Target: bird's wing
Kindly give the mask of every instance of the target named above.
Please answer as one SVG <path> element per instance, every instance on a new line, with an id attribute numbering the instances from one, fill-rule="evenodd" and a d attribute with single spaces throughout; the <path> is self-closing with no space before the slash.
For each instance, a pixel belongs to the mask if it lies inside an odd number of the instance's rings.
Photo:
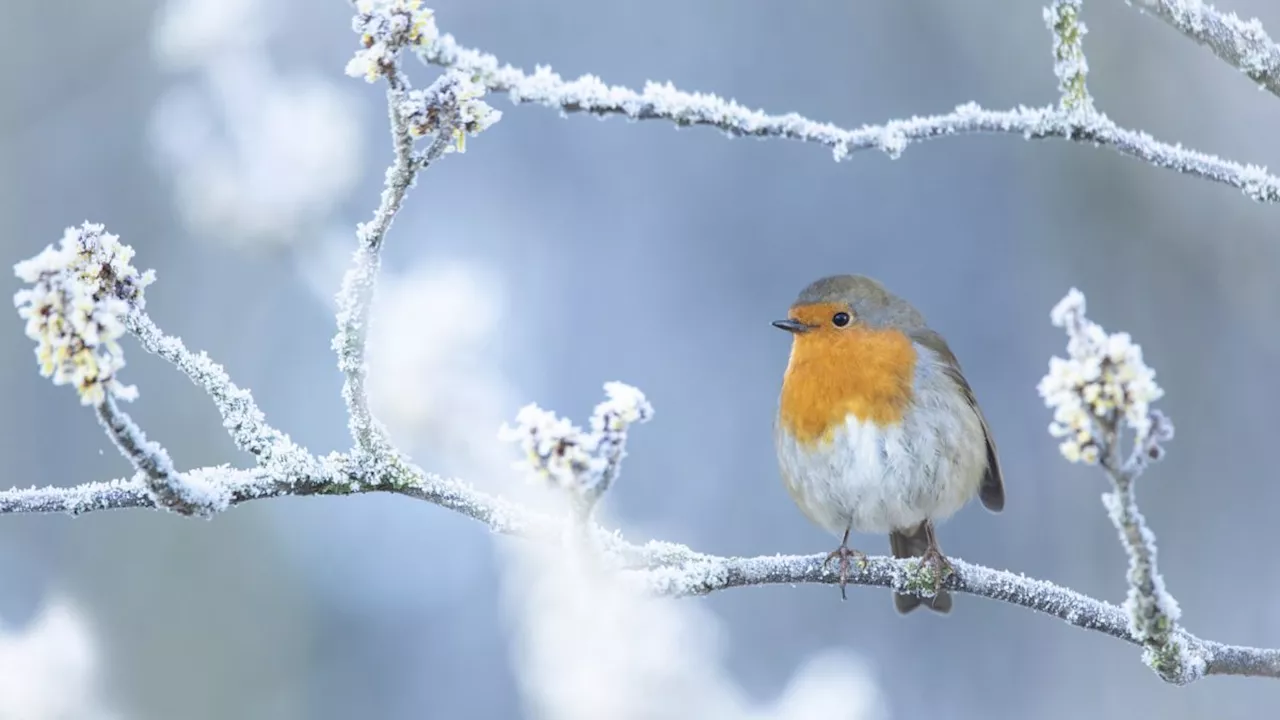
<path id="1" fill-rule="evenodd" d="M 954 381 L 979 419 L 983 431 L 987 456 L 987 464 L 986 471 L 980 485 L 979 496 L 984 506 L 995 513 L 1003 509 L 1005 498 L 1003 479 L 998 456 L 987 422 L 979 406 L 971 388 L 962 374 L 958 360 L 941 335 L 932 330 L 923 329 L 910 332 L 909 336 L 916 342 L 934 352 L 942 359 L 944 372 Z"/>

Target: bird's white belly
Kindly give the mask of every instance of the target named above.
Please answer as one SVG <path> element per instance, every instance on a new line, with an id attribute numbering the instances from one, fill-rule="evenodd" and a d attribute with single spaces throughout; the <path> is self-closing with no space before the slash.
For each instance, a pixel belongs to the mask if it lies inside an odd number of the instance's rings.
<path id="1" fill-rule="evenodd" d="M 782 475 L 788 490 L 807 517 L 834 534 L 842 534 L 848 526 L 860 533 L 881 533 L 912 529 L 927 518 L 938 522 L 957 512 L 976 493 L 985 468 L 985 448 L 980 423 L 971 408 L 942 405 L 913 406 L 900 423 L 882 428 L 850 416 L 829 442 L 803 446 L 784 430 L 779 429 L 776 440 Z"/>

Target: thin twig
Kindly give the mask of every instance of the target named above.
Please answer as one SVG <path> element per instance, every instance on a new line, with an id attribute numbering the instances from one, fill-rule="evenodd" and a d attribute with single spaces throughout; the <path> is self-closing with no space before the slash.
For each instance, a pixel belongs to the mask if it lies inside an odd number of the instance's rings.
<path id="1" fill-rule="evenodd" d="M 1099 111 L 1086 116 L 1054 106 L 1037 108 L 1019 107 L 1006 110 L 986 110 L 975 103 L 963 104 L 950 113 L 885 122 L 849 130 L 830 123 L 816 122 L 795 113 L 773 116 L 709 94 L 683 92 L 668 84 L 648 83 L 641 93 L 621 86 L 609 86 L 591 74 L 568 82 L 544 66 L 531 75 L 510 65 L 501 65 L 495 56 L 459 46 L 453 37 L 446 33 L 418 52 L 426 63 L 465 70 L 491 91 L 507 93 L 513 102 L 538 104 L 568 113 L 589 113 L 600 117 L 620 116 L 633 120 L 666 120 L 681 126 L 709 126 L 735 137 L 780 138 L 817 144 L 831 148 L 837 162 L 860 150 L 881 150 L 895 158 L 912 142 L 961 134 L 992 133 L 1018 134 L 1028 139 L 1055 138 L 1100 145 L 1157 166 L 1226 184 L 1261 202 L 1280 202 L 1280 179 L 1255 165 L 1245 165 L 1155 140 L 1147 133 L 1119 127 Z"/>
<path id="2" fill-rule="evenodd" d="M 480 491 L 465 482 L 425 472 L 407 463 L 371 464 L 344 454 L 332 454 L 308 464 L 244 470 L 225 467 L 205 467 L 185 473 L 221 488 L 231 506 L 253 500 L 297 496 L 345 496 L 378 492 L 398 494 L 434 504 L 483 523 L 494 533 L 538 541 L 558 542 L 563 532 L 563 521 Z M 71 487 L 15 488 L 0 492 L 0 515 L 26 513 L 63 513 L 75 516 L 97 511 L 159 507 L 148 491 L 147 481 L 140 475 L 131 479 L 92 483 Z M 617 532 L 594 527 L 601 545 L 618 558 L 623 567 L 647 568 L 699 562 L 709 558 L 682 545 L 657 541 L 636 545 L 625 542 Z"/>
<path id="3" fill-rule="evenodd" d="M 284 434 L 267 423 L 264 413 L 257 406 L 250 391 L 239 387 L 232 381 L 222 366 L 211 360 L 205 352 L 195 353 L 187 349 L 180 338 L 167 335 L 142 311 L 134 311 L 125 318 L 126 327 L 137 338 L 144 349 L 172 363 L 210 396 L 222 418 L 223 424 L 238 447 L 265 462 L 281 456 L 295 456 L 306 453 Z"/>
<path id="4" fill-rule="evenodd" d="M 381 261 L 380 254 L 386 235 L 418 171 L 413 155 L 413 138 L 400 110 L 405 94 L 402 82 L 395 82 L 396 73 L 391 73 L 387 93 L 388 111 L 393 142 L 394 161 L 388 169 L 380 202 L 371 222 L 361 225 L 357 233 L 359 246 L 355 253 L 352 266 L 344 277 L 338 300 L 339 309 L 337 315 L 338 330 L 332 345 L 338 356 L 338 364 L 345 377 L 342 393 L 349 412 L 349 427 L 356 447 L 373 456 L 387 455 L 391 447 L 383 430 L 370 411 L 365 383 L 367 372 L 365 355 L 368 323 Z"/>
<path id="5" fill-rule="evenodd" d="M 1083 50 L 1083 38 L 1088 30 L 1080 18 L 1082 0 L 1054 0 L 1044 12 L 1044 18 L 1053 35 L 1054 71 L 1059 80 L 1060 106 L 1064 111 L 1085 114 L 1095 112 L 1092 98 L 1087 88 L 1088 62 Z"/>
<path id="6" fill-rule="evenodd" d="M 1145 648 L 1144 660 L 1163 678 L 1176 684 L 1186 684 L 1205 672 L 1203 659 L 1187 646 L 1185 636 L 1176 631 L 1180 611 L 1176 600 L 1166 591 L 1163 579 L 1158 570 L 1156 539 L 1138 508 L 1133 486 L 1139 471 L 1126 469 L 1137 465 L 1122 462 L 1118 429 L 1114 423 L 1105 429 L 1107 451 L 1102 464 L 1114 490 L 1102 497 L 1129 561 L 1127 576 L 1129 591 L 1123 608 L 1132 639 Z"/>
<path id="7" fill-rule="evenodd" d="M 217 492 L 205 492 L 207 487 L 195 483 L 189 484 L 175 469 L 167 452 L 162 446 L 147 439 L 144 433 L 117 404 L 113 396 L 108 395 L 96 408 L 98 418 L 106 433 L 124 456 L 138 469 L 147 498 L 154 505 L 186 515 L 207 515 L 226 506 L 225 496 Z"/>
<path id="8" fill-rule="evenodd" d="M 1263 88 L 1280 97 L 1280 46 L 1267 34 L 1258 18 L 1243 21 L 1233 12 L 1222 12 L 1202 0 L 1126 0 L 1126 4 L 1133 5 L 1156 16 L 1189 38 L 1208 48 L 1219 58 L 1238 69 Z"/>

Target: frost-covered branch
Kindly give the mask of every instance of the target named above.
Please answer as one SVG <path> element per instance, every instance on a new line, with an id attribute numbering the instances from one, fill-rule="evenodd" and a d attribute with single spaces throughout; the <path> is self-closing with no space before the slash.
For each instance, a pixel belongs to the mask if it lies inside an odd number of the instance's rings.
<path id="1" fill-rule="evenodd" d="M 1054 70 L 1059 80 L 1060 106 L 1064 111 L 1087 114 L 1093 111 L 1093 102 L 1086 85 L 1088 66 L 1083 49 L 1083 38 L 1088 29 L 1080 19 L 1082 0 L 1055 0 L 1052 4 L 1044 10 L 1044 20 L 1053 34 Z"/>
<path id="2" fill-rule="evenodd" d="M 429 502 L 478 520 L 494 532 L 542 542 L 560 542 L 566 520 L 539 514 L 477 490 L 463 482 L 426 475 L 388 473 L 380 476 L 362 475 L 346 455 L 325 457 L 314 475 L 275 475 L 260 469 L 205 468 L 189 473 L 226 490 L 230 504 L 283 496 L 345 495 L 372 492 L 391 492 Z M 721 557 L 699 553 L 683 545 L 655 542 L 633 546 L 613 532 L 592 526 L 601 547 L 622 568 L 632 568 L 635 579 L 648 591 L 674 597 L 707 594 L 727 589 L 772 584 L 838 584 L 840 575 L 824 562 L 826 553 L 800 556 Z M 944 589 L 997 600 L 1057 617 L 1072 625 L 1138 644 L 1124 609 L 1048 582 L 951 558 L 955 572 L 945 579 Z M 137 478 L 63 488 L 53 487 L 0 491 L 0 514 L 27 512 L 80 514 L 111 509 L 156 507 L 142 480 Z M 1280 651 L 1228 645 L 1200 639 L 1179 628 L 1173 632 L 1193 656 L 1203 661 L 1203 675 L 1239 675 L 1280 677 Z M 892 589 L 898 592 L 922 594 L 933 590 L 915 561 L 871 555 L 865 566 L 853 565 L 848 584 Z"/>
<path id="3" fill-rule="evenodd" d="M 238 387 L 230 378 L 223 367 L 214 361 L 204 352 L 195 353 L 187 349 L 180 338 L 167 335 L 143 312 L 137 311 L 125 318 L 125 326 L 138 340 L 144 349 L 170 362 L 204 390 L 213 401 L 222 419 L 223 425 L 239 448 L 266 462 L 279 458 L 295 458 L 304 453 L 288 436 L 268 424 L 264 414 L 257 406 L 250 391 Z"/>
<path id="4" fill-rule="evenodd" d="M 1052 435 L 1061 439 L 1060 450 L 1069 461 L 1102 465 L 1114 489 L 1102 497 L 1129 560 L 1127 600 L 1124 605 L 1131 637 L 1145 648 L 1144 659 L 1162 678 L 1181 685 L 1204 674 L 1203 657 L 1191 650 L 1185 637 L 1176 632 L 1180 612 L 1176 600 L 1167 592 L 1157 567 L 1156 541 L 1136 503 L 1133 483 L 1149 464 L 1164 457 L 1163 444 L 1173 438 L 1174 426 L 1164 414 L 1151 408 L 1151 403 L 1164 396 L 1153 371 L 1144 363 L 1141 348 L 1125 333 L 1109 334 L 1086 316 L 1084 295 L 1073 287 L 1051 313 L 1052 322 L 1066 331 L 1068 358 L 1051 358 L 1050 369 L 1038 388 L 1048 407 L 1054 408 L 1054 419 L 1049 428 Z M 1122 456 L 1121 435 L 1126 427 L 1134 436 L 1128 459 Z"/>
<path id="5" fill-rule="evenodd" d="M 1141 646 L 1143 642 L 1131 629 L 1125 609 L 1045 581 L 969 563 L 950 557 L 955 572 L 947 576 L 942 588 L 1009 603 L 1059 618 L 1073 626 L 1103 633 Z M 682 567 L 662 568 L 637 574 L 650 590 L 673 596 L 704 594 L 728 588 L 772 584 L 839 583 L 838 573 L 825 564 L 826 554 L 799 556 L 762 556 L 751 558 L 706 557 Z M 1184 647 L 1197 673 L 1164 679 L 1184 684 L 1208 674 L 1280 677 L 1280 650 L 1228 645 L 1198 638 L 1177 627 L 1170 635 Z M 879 556 L 868 557 L 865 565 L 854 564 L 847 584 L 890 588 L 899 593 L 930 594 L 933 586 L 914 560 L 902 560 Z"/>
<path id="6" fill-rule="evenodd" d="M 1218 57 L 1238 69 L 1255 82 L 1280 97 L 1280 47 L 1267 33 L 1258 19 L 1242 20 L 1233 12 L 1222 12 L 1202 0 L 1125 0 L 1129 3 L 1153 14 L 1183 34 L 1208 48 Z"/>
<path id="7" fill-rule="evenodd" d="M 681 126 L 708 126 L 735 137 L 780 138 L 818 144 L 830 148 L 837 161 L 845 160 L 854 152 L 877 149 L 895 158 L 912 142 L 963 134 L 996 133 L 1020 135 L 1028 139 L 1055 138 L 1099 145 L 1163 168 L 1226 184 L 1261 202 L 1280 202 L 1280 180 L 1257 165 L 1242 164 L 1156 140 L 1147 133 L 1120 127 L 1100 112 L 1078 113 L 1079 100 L 1064 106 L 991 110 L 969 102 L 948 113 L 897 120 L 851 129 L 812 120 L 795 113 L 772 115 L 711 94 L 683 92 L 670 84 L 647 83 L 642 91 L 608 85 L 592 74 L 568 81 L 544 65 L 529 74 L 480 51 L 460 46 L 451 35 L 445 34 L 415 49 L 426 63 L 463 70 L 492 92 L 505 92 L 514 103 L 533 103 L 569 113 L 586 113 L 602 117 L 621 116 L 631 120 L 666 120 Z M 1073 62 L 1076 68 L 1061 81 L 1088 102 L 1084 86 L 1085 59 L 1075 53 L 1084 25 L 1074 25 L 1065 60 L 1054 64 L 1062 78 L 1064 62 Z M 1078 2 L 1057 5 L 1078 8 Z"/>
<path id="8" fill-rule="evenodd" d="M 131 263 L 134 251 L 101 226 L 86 222 L 77 228 L 67 228 L 58 246 L 50 245 L 34 257 L 15 265 L 15 275 L 32 286 L 17 292 L 14 298 L 20 317 L 26 320 L 26 334 L 37 343 L 36 352 L 42 376 L 52 377 L 54 384 L 74 384 L 83 404 L 94 406 L 103 428 L 122 453 L 141 473 L 149 496 L 157 505 L 185 514 L 207 514 L 216 509 L 217 500 L 180 477 L 163 448 L 149 440 L 117 403 L 137 398 L 137 389 L 120 383 L 116 376 L 126 364 L 118 340 L 125 333 L 127 319 L 132 315 L 141 316 L 145 303 L 144 289 L 155 279 L 152 271 L 141 273 Z"/>
<path id="9" fill-rule="evenodd" d="M 350 268 L 344 277 L 338 299 L 337 332 L 332 344 L 345 379 L 342 391 L 349 415 L 349 426 L 356 447 L 372 455 L 386 455 L 391 445 L 370 411 L 365 383 L 367 372 L 365 356 L 368 321 L 381 261 L 380 254 L 385 237 L 414 179 L 416 171 L 413 155 L 414 140 L 401 109 L 408 84 L 399 67 L 399 52 L 405 45 L 420 42 L 436 29 L 432 15 L 415 3 L 400 3 L 395 8 L 376 8 L 372 2 L 360 2 L 352 26 L 360 35 L 365 49 L 357 53 L 347 68 L 348 75 L 362 74 L 370 82 L 385 76 L 388 86 L 386 92 L 394 159 L 386 172 L 384 188 L 372 220 L 357 227 L 358 246 Z"/>
<path id="10" fill-rule="evenodd" d="M 586 517 L 620 474 L 629 425 L 648 421 L 653 415 L 652 407 L 639 389 L 617 382 L 605 383 L 607 400 L 597 405 L 591 419 L 589 433 L 575 426 L 571 422 L 533 404 L 527 405 L 518 412 L 515 427 L 504 426 L 499 433 L 500 439 L 519 444 L 525 457 L 516 465 L 547 485 L 567 494 L 581 517 Z"/>
<path id="11" fill-rule="evenodd" d="M 180 476 L 164 448 L 158 444 L 148 440 L 143 432 L 126 413 L 119 409 L 114 398 L 108 396 L 97 407 L 97 416 L 107 434 L 120 451 L 138 470 L 149 497 L 156 506 L 166 508 L 185 515 L 210 515 L 226 506 L 225 497 L 220 488 L 202 483 L 193 483 Z"/>
<path id="12" fill-rule="evenodd" d="M 483 90 L 458 71 L 444 74 L 425 91 L 413 91 L 398 62 L 401 50 L 433 41 L 438 35 L 432 11 L 421 6 L 420 0 L 399 0 L 377 3 L 372 0 L 358 0 L 352 27 L 360 34 L 363 47 L 347 65 L 347 73 L 372 82 L 383 76 L 387 81 L 387 101 L 394 160 L 386 172 L 384 188 L 372 220 L 357 227 L 358 246 L 350 268 L 344 277 L 338 299 L 337 331 L 332 344 L 345 379 L 342 393 L 349 412 L 349 427 L 356 446 L 373 457 L 388 457 L 392 449 L 383 429 L 370 412 L 365 384 L 367 372 L 365 354 L 370 307 L 373 301 L 384 240 L 418 171 L 453 149 L 462 151 L 465 133 L 478 133 L 500 117 L 478 98 Z M 433 134 L 433 141 L 422 155 L 414 155 L 414 137 Z"/>

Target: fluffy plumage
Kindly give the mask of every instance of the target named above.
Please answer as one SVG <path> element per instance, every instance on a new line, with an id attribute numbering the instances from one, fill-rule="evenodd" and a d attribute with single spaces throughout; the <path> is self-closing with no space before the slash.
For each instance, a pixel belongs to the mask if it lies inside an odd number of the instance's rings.
<path id="1" fill-rule="evenodd" d="M 789 313 L 794 340 L 780 398 L 774 436 L 784 485 L 803 513 L 816 524 L 839 536 L 847 531 L 890 534 L 895 557 L 917 557 L 927 552 L 934 524 L 948 518 L 977 494 L 993 512 L 1003 508 L 1004 493 L 998 460 L 987 425 L 955 358 L 944 341 L 909 304 L 887 292 L 878 282 L 861 276 L 838 276 L 817 281 L 802 292 Z M 898 610 L 907 612 L 922 602 L 914 596 L 896 596 Z M 941 592 L 927 604 L 943 613 L 950 608 L 950 598 Z M 833 320 L 837 313 L 847 313 L 850 321 L 841 328 Z"/>

